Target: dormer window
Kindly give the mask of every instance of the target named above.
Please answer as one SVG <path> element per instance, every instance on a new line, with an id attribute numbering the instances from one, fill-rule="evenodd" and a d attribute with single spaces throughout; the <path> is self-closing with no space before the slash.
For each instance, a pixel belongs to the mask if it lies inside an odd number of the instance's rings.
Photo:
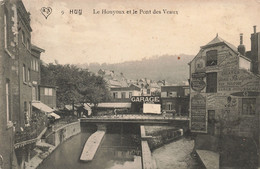
<path id="1" fill-rule="evenodd" d="M 217 50 L 212 50 L 207 52 L 206 51 L 207 62 L 207 66 L 212 66 L 217 65 Z"/>

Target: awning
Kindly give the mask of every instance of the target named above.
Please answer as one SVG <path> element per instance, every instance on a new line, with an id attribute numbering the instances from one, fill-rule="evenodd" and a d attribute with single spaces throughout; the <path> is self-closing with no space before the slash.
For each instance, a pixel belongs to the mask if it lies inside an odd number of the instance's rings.
<path id="1" fill-rule="evenodd" d="M 131 108 L 131 103 L 127 102 L 126 103 L 120 102 L 107 102 L 105 103 L 100 103 L 96 106 L 99 108 Z M 90 103 L 91 107 L 95 106 L 92 104 L 91 104 Z"/>
<path id="2" fill-rule="evenodd" d="M 53 109 L 43 103 L 39 101 L 33 101 L 32 104 L 32 106 L 42 111 L 49 113 L 55 111 Z"/>
<path id="3" fill-rule="evenodd" d="M 60 119 L 60 116 L 52 112 L 53 113 L 47 114 L 51 116 L 52 116 L 56 119 Z"/>

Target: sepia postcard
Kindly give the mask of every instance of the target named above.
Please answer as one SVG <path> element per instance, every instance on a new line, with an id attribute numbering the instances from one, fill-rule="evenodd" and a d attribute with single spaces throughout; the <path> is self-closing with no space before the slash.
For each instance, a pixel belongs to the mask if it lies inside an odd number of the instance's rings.
<path id="1" fill-rule="evenodd" d="M 86 0 L 0 0 L 0 153 L 0 169 L 168 169 L 260 169 L 260 0 Z"/>

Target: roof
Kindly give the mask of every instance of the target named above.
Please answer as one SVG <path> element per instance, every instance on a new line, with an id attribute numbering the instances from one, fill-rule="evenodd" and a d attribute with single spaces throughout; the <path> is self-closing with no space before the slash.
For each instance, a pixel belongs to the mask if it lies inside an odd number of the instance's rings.
<path id="1" fill-rule="evenodd" d="M 223 43 L 225 44 L 231 49 L 235 52 L 238 53 L 237 48 L 235 46 L 228 42 L 224 40 L 220 37 L 219 37 L 217 33 L 217 36 L 211 41 L 206 45 L 201 47 L 201 48 L 205 48 L 217 45 Z"/>
<path id="2" fill-rule="evenodd" d="M 139 91 L 142 89 L 140 87 L 134 84 L 132 84 L 128 87 L 114 87 L 109 90 L 114 91 L 131 91 L 135 90 Z"/>
<path id="3" fill-rule="evenodd" d="M 241 55 L 238 51 L 236 47 L 232 44 L 224 40 L 220 37 L 219 37 L 217 33 L 217 36 L 207 44 L 203 46 L 201 46 L 201 49 L 203 49 L 210 47 L 215 46 L 222 44 L 224 44 L 229 47 L 232 51 L 239 55 L 239 57 L 241 57 L 249 61 L 250 61 L 252 60 L 248 57 Z M 203 51 L 201 50 L 200 50 L 198 54 L 187 64 L 190 65 L 193 60 Z M 248 52 L 247 55 L 249 54 Z"/>
<path id="4" fill-rule="evenodd" d="M 32 106 L 42 111 L 49 113 L 54 111 L 55 110 L 51 108 L 43 103 L 39 101 L 32 101 Z"/>
<path id="5" fill-rule="evenodd" d="M 31 47 L 31 49 L 37 51 L 41 52 L 45 52 L 45 50 L 39 47 L 37 47 L 37 46 L 32 44 Z"/>
<path id="6" fill-rule="evenodd" d="M 51 116 L 52 116 L 56 119 L 60 119 L 60 116 L 55 113 L 53 113 L 53 112 L 48 115 Z"/>

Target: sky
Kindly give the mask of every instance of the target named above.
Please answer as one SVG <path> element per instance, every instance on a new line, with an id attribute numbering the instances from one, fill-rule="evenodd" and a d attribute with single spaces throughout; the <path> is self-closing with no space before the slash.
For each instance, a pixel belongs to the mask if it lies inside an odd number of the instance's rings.
<path id="1" fill-rule="evenodd" d="M 41 56 L 41 59 L 47 63 L 54 62 L 56 59 L 60 64 L 101 63 L 120 63 L 126 61 L 140 60 L 154 56 L 187 54 L 195 56 L 199 51 L 201 46 L 206 44 L 218 35 L 223 39 L 238 47 L 239 43 L 239 34 L 243 33 L 246 50 L 250 50 L 250 36 L 253 31 L 253 26 L 257 25 L 257 31 L 260 32 L 260 0 L 197 0 L 195 1 L 189 0 L 87 0 L 23 0 L 25 6 L 27 10 L 31 15 L 31 26 L 33 30 L 31 39 L 33 44 L 46 50 Z M 46 19 L 41 12 L 41 7 L 52 7 L 52 12 Z M 101 14 L 102 10 L 111 11 L 124 11 L 124 14 Z M 69 10 L 82 9 L 82 14 L 71 14 Z M 172 11 L 177 11 L 178 14 L 164 14 L 163 10 Z M 128 9 L 132 12 L 137 10 L 137 14 L 127 14 Z M 161 14 L 153 14 L 154 10 L 161 11 Z M 101 12 L 98 14 L 93 12 L 93 10 Z"/>

